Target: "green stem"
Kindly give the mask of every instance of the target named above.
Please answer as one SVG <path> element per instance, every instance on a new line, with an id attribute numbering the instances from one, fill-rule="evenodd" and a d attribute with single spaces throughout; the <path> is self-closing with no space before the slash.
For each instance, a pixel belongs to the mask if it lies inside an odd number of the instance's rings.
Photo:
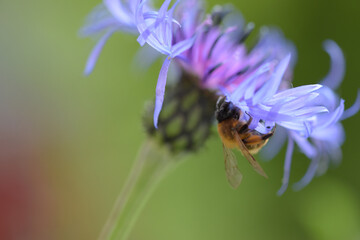
<path id="1" fill-rule="evenodd" d="M 165 174 L 174 167 L 176 162 L 165 149 L 161 149 L 157 144 L 150 140 L 147 140 L 140 149 L 137 159 L 121 193 L 120 194 L 108 219 L 100 235 L 99 240 L 126 240 L 133 226 L 151 194 Z"/>

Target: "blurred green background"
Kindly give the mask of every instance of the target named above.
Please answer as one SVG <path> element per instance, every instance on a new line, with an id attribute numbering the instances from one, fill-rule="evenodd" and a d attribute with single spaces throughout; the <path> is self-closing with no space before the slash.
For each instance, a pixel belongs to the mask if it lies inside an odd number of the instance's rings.
<path id="1" fill-rule="evenodd" d="M 145 138 L 141 118 L 144 101 L 153 98 L 155 86 L 161 62 L 157 62 L 147 73 L 133 67 L 133 57 L 140 47 L 133 36 L 115 34 L 106 45 L 93 74 L 89 78 L 82 75 L 85 62 L 94 42 L 89 39 L 81 39 L 77 34 L 86 16 L 101 0 L 80 1 L 76 0 L 51 1 L 41 0 L 0 0 L 0 234 L 0 239 L 38 239 L 81 240 L 96 239 L 129 172 L 138 148 Z M 344 121 L 347 138 L 343 148 L 343 162 L 338 168 L 331 168 L 325 176 L 316 179 L 301 192 L 293 192 L 290 187 L 282 197 L 275 196 L 281 184 L 284 150 L 274 160 L 261 164 L 270 177 L 267 181 L 255 173 L 242 158 L 239 163 L 245 180 L 237 191 L 230 189 L 225 177 L 220 139 L 215 135 L 208 141 L 205 148 L 194 155 L 165 179 L 151 197 L 133 230 L 131 239 L 181 240 L 186 239 L 205 239 L 209 240 L 230 239 L 312 239 L 316 240 L 347 239 L 360 239 L 360 152 L 358 146 L 360 115 Z M 294 86 L 317 82 L 328 72 L 329 58 L 322 48 L 322 41 L 329 38 L 336 41 L 344 51 L 347 62 L 346 77 L 339 91 L 348 108 L 354 101 L 359 83 L 360 2 L 353 0 L 342 1 L 326 0 L 272 0 L 238 1 L 232 0 L 233 4 L 242 12 L 246 20 L 255 22 L 257 26 L 277 24 L 298 48 L 298 63 L 295 70 Z M 296 182 L 304 174 L 309 161 L 297 151 L 293 160 L 291 183 Z M 207 7 L 231 1 L 210 0 Z"/>

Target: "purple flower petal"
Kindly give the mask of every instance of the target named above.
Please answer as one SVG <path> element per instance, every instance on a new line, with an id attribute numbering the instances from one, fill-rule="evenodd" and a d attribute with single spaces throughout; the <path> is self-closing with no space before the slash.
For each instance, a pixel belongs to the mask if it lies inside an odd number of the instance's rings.
<path id="1" fill-rule="evenodd" d="M 298 132 L 300 134 L 305 135 L 303 136 L 307 135 L 308 130 L 306 124 L 305 126 L 304 120 L 300 121 L 295 121 L 298 119 L 294 118 L 293 117 L 293 121 L 281 121 L 277 122 L 277 124 L 285 128 L 289 131 L 293 130 L 294 131 Z"/>
<path id="2" fill-rule="evenodd" d="M 92 71 L 95 65 L 101 51 L 103 47 L 108 39 L 115 31 L 115 29 L 112 29 L 102 36 L 101 38 L 95 46 L 92 51 L 89 57 L 88 58 L 84 72 L 85 75 L 89 75 Z"/>
<path id="3" fill-rule="evenodd" d="M 286 190 L 288 186 L 289 181 L 291 164 L 293 151 L 294 149 L 294 143 L 291 137 L 289 137 L 288 143 L 285 160 L 284 167 L 284 172 L 282 181 L 282 185 L 278 192 L 277 193 L 279 196 L 283 194 Z"/>
<path id="4" fill-rule="evenodd" d="M 355 102 L 349 109 L 345 110 L 341 118 L 341 120 L 347 119 L 348 118 L 356 114 L 360 109 L 360 90 L 358 90 L 357 98 L 356 98 Z"/>
<path id="5" fill-rule="evenodd" d="M 195 36 L 193 37 L 185 40 L 178 43 L 173 46 L 171 52 L 172 50 L 171 57 L 175 57 L 179 55 L 183 52 L 187 50 L 193 45 L 196 38 Z"/>
<path id="6" fill-rule="evenodd" d="M 287 132 L 283 127 L 277 126 L 273 137 L 271 137 L 271 139 L 265 146 L 262 150 L 261 153 L 262 157 L 266 160 L 270 160 L 274 158 L 279 152 L 283 146 L 287 138 Z"/>
<path id="7" fill-rule="evenodd" d="M 340 147 L 343 143 L 345 139 L 345 133 L 341 123 L 337 122 L 335 122 L 335 123 L 323 129 L 321 124 L 318 128 L 315 127 L 313 133 L 312 131 L 311 137 L 312 139 L 317 141 L 326 142 L 326 145 L 328 145 Z"/>
<path id="8" fill-rule="evenodd" d="M 164 20 L 167 10 L 168 9 L 171 2 L 171 0 L 165 0 L 161 7 L 160 6 L 158 18 L 162 21 L 163 18 Z"/>
<path id="9" fill-rule="evenodd" d="M 131 31 L 131 29 L 126 29 L 125 26 L 121 26 L 119 25 L 117 20 L 113 18 L 107 18 L 109 19 L 100 20 L 94 23 L 84 26 L 80 31 L 80 36 L 85 37 L 104 31 L 105 29 L 114 28 L 118 28 L 124 31 L 132 32 Z"/>
<path id="10" fill-rule="evenodd" d="M 307 171 L 301 180 L 294 184 L 293 187 L 294 190 L 298 191 L 302 189 L 310 183 L 315 175 L 319 165 L 319 161 L 320 161 L 319 157 L 315 157 L 317 158 L 312 159 Z"/>
<path id="11" fill-rule="evenodd" d="M 338 105 L 339 103 L 339 98 L 334 91 L 330 88 L 326 86 L 325 86 L 320 89 L 316 91 L 316 92 L 320 94 L 318 98 L 314 100 L 320 105 L 322 105 L 328 108 L 330 112 L 331 111 L 334 111 Z"/>
<path id="12" fill-rule="evenodd" d="M 95 34 L 96 34 L 109 29 L 110 28 L 118 28 L 122 30 L 127 27 L 124 27 L 126 26 L 120 24 L 118 20 L 113 17 L 112 15 L 104 5 L 105 4 L 99 4 L 99 5 L 95 7 L 92 11 L 87 17 L 85 23 L 85 24 L 80 30 L 80 36 L 85 37 Z M 127 28 L 123 30 L 131 32 L 131 30 Z"/>
<path id="13" fill-rule="evenodd" d="M 259 90 L 257 91 L 252 99 L 254 105 L 255 105 L 260 102 L 272 97 L 277 91 L 280 85 L 281 81 L 288 66 L 291 58 L 290 54 L 282 60 L 277 67 L 270 81 L 266 82 L 264 86 Z"/>
<path id="14" fill-rule="evenodd" d="M 171 60 L 171 58 L 167 57 L 164 62 L 160 71 L 160 72 L 156 88 L 156 98 L 155 102 L 154 119 L 154 124 L 155 128 L 157 128 L 158 120 L 159 115 L 161 110 L 164 99 L 165 89 L 166 84 L 167 74 Z"/>
<path id="15" fill-rule="evenodd" d="M 297 97 L 299 98 L 286 98 L 282 100 L 284 101 L 280 101 L 273 106 L 271 110 L 274 111 L 288 112 L 293 111 L 306 106 L 311 103 L 314 99 L 318 97 L 319 94 L 317 93 L 309 93 L 309 94 L 302 96 Z"/>
<path id="16" fill-rule="evenodd" d="M 303 95 L 313 92 L 321 88 L 323 86 L 318 84 L 314 84 L 312 85 L 307 85 L 294 88 L 287 89 L 275 94 L 272 99 L 268 101 L 268 104 L 273 104 L 273 101 L 278 101 L 278 99 L 283 98 L 287 98 L 292 97 L 296 98 Z"/>
<path id="17" fill-rule="evenodd" d="M 326 128 L 331 125 L 334 124 L 339 121 L 342 115 L 343 115 L 344 109 L 344 100 L 342 99 L 341 98 L 339 106 L 336 108 L 334 112 L 329 113 L 326 117 L 326 121 L 322 123 L 322 125 L 318 127 L 322 128 Z"/>
<path id="18" fill-rule="evenodd" d="M 146 12 L 143 14 L 143 18 L 146 20 L 147 19 L 157 19 L 158 15 L 159 14 L 155 11 L 148 11 L 150 12 Z M 180 23 L 175 19 L 172 19 L 172 22 L 179 26 L 180 27 L 181 27 Z M 165 18 L 168 19 L 168 17 Z"/>
<path id="19" fill-rule="evenodd" d="M 345 59 L 342 51 L 338 45 L 335 42 L 331 40 L 326 40 L 323 44 L 323 46 L 325 50 L 329 55 L 331 59 L 331 67 L 329 72 L 326 77 L 322 80 L 321 84 L 329 87 L 334 90 L 338 88 L 342 81 L 345 73 Z"/>
<path id="20" fill-rule="evenodd" d="M 274 112 L 262 109 L 258 107 L 252 107 L 251 110 L 251 116 L 260 118 L 261 119 L 265 121 L 279 122 L 280 121 L 293 121 L 295 117 L 280 113 L 278 112 Z"/>
<path id="21" fill-rule="evenodd" d="M 307 107 L 299 109 L 292 113 L 293 116 L 298 117 L 308 117 L 316 115 L 316 114 L 325 112 L 329 112 L 327 108 L 322 106 L 316 106 L 314 107 Z"/>
<path id="22" fill-rule="evenodd" d="M 141 0 L 137 7 L 135 13 L 135 23 L 137 27 L 140 34 L 137 40 L 142 47 L 145 44 L 146 40 L 150 35 L 151 32 L 148 25 L 145 22 L 143 11 L 143 8 L 146 2 L 146 0 L 142 1 Z M 143 32 L 148 31 L 145 33 Z"/>
<path id="23" fill-rule="evenodd" d="M 261 76 L 262 74 L 267 73 L 270 69 L 270 63 L 266 63 L 262 65 L 243 82 L 237 86 L 236 90 L 230 95 L 230 100 L 236 104 L 237 103 L 244 97 L 247 90 L 248 89 L 253 85 L 255 80 Z"/>
<path id="24" fill-rule="evenodd" d="M 305 138 L 294 132 L 291 132 L 291 136 L 295 141 L 299 147 L 302 152 L 309 158 L 313 158 L 317 155 L 317 151 L 315 147 L 309 142 L 307 138 Z"/>
<path id="25" fill-rule="evenodd" d="M 158 13 L 151 12 L 150 17 L 145 13 L 143 13 L 143 9 L 145 1 L 141 2 L 138 6 L 135 13 L 136 25 L 140 34 L 137 40 L 142 47 L 146 42 L 152 47 L 161 53 L 173 57 L 177 55 L 173 54 L 172 48 L 173 34 L 173 24 L 178 22 L 172 18 L 173 11 L 177 4 L 177 1 L 169 11 L 167 10 L 172 0 L 166 0 L 162 5 Z M 157 14 L 157 18 L 154 20 L 154 14 Z"/>
<path id="26" fill-rule="evenodd" d="M 134 17 L 132 16 L 133 14 L 130 10 L 125 7 L 121 0 L 103 0 L 104 5 L 105 5 L 110 13 L 120 22 L 126 23 L 129 24 L 134 24 Z"/>

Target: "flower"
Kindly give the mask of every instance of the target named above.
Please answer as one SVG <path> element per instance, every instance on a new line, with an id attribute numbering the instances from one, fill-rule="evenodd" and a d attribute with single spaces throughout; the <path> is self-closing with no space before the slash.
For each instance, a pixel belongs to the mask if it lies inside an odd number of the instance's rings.
<path id="1" fill-rule="evenodd" d="M 313 178 L 316 174 L 321 175 L 326 171 L 331 160 L 336 164 L 340 162 L 342 154 L 341 147 L 345 139 L 345 133 L 340 122 L 341 121 L 357 113 L 360 108 L 360 91 L 358 91 L 357 99 L 352 107 L 344 111 L 344 100 L 339 98 L 334 91 L 342 82 L 345 70 L 345 60 L 342 52 L 339 46 L 334 41 L 328 40 L 324 42 L 324 48 L 330 56 L 331 60 L 331 67 L 329 73 L 321 82 L 324 87 L 316 91 L 317 97 L 313 99 L 316 103 L 320 103 L 329 110 L 326 112 L 317 114 L 312 118 L 308 119 L 305 123 L 309 133 L 305 135 L 298 131 L 287 128 L 289 141 L 285 160 L 283 184 L 281 188 L 278 192 L 279 195 L 283 194 L 288 185 L 289 181 L 291 162 L 291 157 L 295 142 L 300 149 L 311 161 L 307 171 L 302 179 L 298 182 L 294 184 L 294 189 L 299 190 L 306 186 Z"/>
<path id="2" fill-rule="evenodd" d="M 308 171 L 300 182 L 295 184 L 295 188 L 301 188 L 311 181 L 316 172 L 320 172 L 326 169 L 330 159 L 340 159 L 341 153 L 340 149 L 345 137 L 340 121 L 355 114 L 360 109 L 360 93 L 354 106 L 344 112 L 344 100 L 338 98 L 334 91 L 341 83 L 345 68 L 345 61 L 341 50 L 334 41 L 327 40 L 324 46 L 331 58 L 331 68 L 329 73 L 320 84 L 292 87 L 293 68 L 296 62 L 296 50 L 292 43 L 285 38 L 279 29 L 262 27 L 257 43 L 251 48 L 246 47 L 244 42 L 255 27 L 253 23 L 246 24 L 239 13 L 234 12 L 232 8 L 216 6 L 211 14 L 205 15 L 202 1 L 190 0 L 177 1 L 171 5 L 172 0 L 165 0 L 158 11 L 153 8 L 150 0 L 104 0 L 103 4 L 97 7 L 90 16 L 87 25 L 82 29 L 85 36 L 104 32 L 90 55 L 85 70 L 86 75 L 91 72 L 106 40 L 116 31 L 120 31 L 139 35 L 137 40 L 141 46 L 148 45 L 165 57 L 157 82 L 155 104 L 153 108 L 153 124 L 157 129 L 160 113 L 163 107 L 167 77 L 170 64 L 179 69 L 180 75 L 177 89 L 171 95 L 171 99 L 177 98 L 179 91 L 191 92 L 193 86 L 202 94 L 211 96 L 201 98 L 201 104 L 194 104 L 203 107 L 204 101 L 209 100 L 208 105 L 213 103 L 213 97 L 226 96 L 226 100 L 231 102 L 244 112 L 241 120 L 247 121 L 252 118 L 249 128 L 263 134 L 269 133 L 277 125 L 281 136 L 288 136 L 288 145 L 285 159 L 283 183 L 278 193 L 282 194 L 287 188 L 289 181 L 292 153 L 296 144 L 311 161 Z M 180 108 L 180 112 L 166 119 L 166 123 L 175 118 L 185 126 L 190 115 Z M 178 133 L 175 138 L 164 132 L 164 141 L 185 138 L 189 143 L 189 132 L 185 130 L 186 134 Z M 285 140 L 275 136 L 273 141 L 276 145 L 271 155 L 275 155 Z M 206 110 L 201 115 L 210 118 L 208 111 L 214 106 L 205 106 Z M 165 126 L 160 132 L 167 131 Z M 206 119 L 210 123 L 213 119 Z M 187 149 L 191 149 L 187 143 Z M 210 128 L 208 123 L 205 127 Z"/>

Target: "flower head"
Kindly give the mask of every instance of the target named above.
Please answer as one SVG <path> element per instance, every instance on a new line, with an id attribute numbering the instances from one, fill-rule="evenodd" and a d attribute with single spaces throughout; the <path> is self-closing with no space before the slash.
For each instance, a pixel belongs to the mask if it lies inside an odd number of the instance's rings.
<path id="1" fill-rule="evenodd" d="M 150 0 L 105 0 L 89 17 L 88 24 L 82 29 L 85 35 L 104 33 L 90 55 L 85 71 L 86 75 L 91 72 L 102 48 L 109 37 L 116 31 L 120 31 L 138 35 L 137 40 L 141 46 L 148 45 L 165 57 L 157 82 L 155 102 L 153 109 L 153 125 L 157 128 L 164 100 L 168 71 L 171 63 L 180 70 L 178 85 L 170 95 L 170 100 L 192 93 L 191 89 L 196 88 L 201 96 L 199 102 L 192 101 L 194 106 L 207 109 L 199 112 L 208 119 L 206 127 L 210 128 L 211 116 L 208 111 L 214 108 L 214 97 L 223 96 L 246 114 L 242 114 L 240 120 L 247 121 L 251 118 L 250 129 L 262 134 L 270 133 L 275 126 L 289 138 L 285 160 L 283 184 L 278 194 L 282 194 L 288 186 L 292 154 L 295 144 L 312 161 L 303 179 L 294 186 L 300 188 L 306 185 L 316 173 L 325 170 L 330 159 L 340 159 L 341 155 L 340 149 L 345 137 L 340 121 L 355 114 L 360 109 L 360 93 L 353 107 L 344 111 L 344 101 L 333 92 L 340 84 L 344 76 L 345 64 L 342 52 L 335 42 L 328 40 L 324 46 L 331 58 L 331 71 L 319 84 L 293 87 L 291 83 L 297 53 L 293 44 L 284 37 L 280 30 L 273 28 L 262 28 L 257 42 L 250 49 L 243 43 L 255 27 L 253 23 L 246 24 L 239 13 L 235 13 L 232 8 L 216 6 L 210 15 L 203 14 L 203 1 L 189 0 L 175 1 L 165 0 L 159 9 L 154 9 Z M 183 133 L 179 133 L 174 137 L 164 133 L 163 138 L 170 142 L 175 139 L 182 138 L 192 142 L 187 126 L 190 117 L 189 110 L 175 100 L 178 112 L 159 122 L 169 124 L 170 119 L 177 118 L 183 125 Z M 275 152 L 283 145 L 279 142 Z M 208 107 L 204 102 L 208 101 Z M 185 144 L 189 150 L 189 144 Z"/>

